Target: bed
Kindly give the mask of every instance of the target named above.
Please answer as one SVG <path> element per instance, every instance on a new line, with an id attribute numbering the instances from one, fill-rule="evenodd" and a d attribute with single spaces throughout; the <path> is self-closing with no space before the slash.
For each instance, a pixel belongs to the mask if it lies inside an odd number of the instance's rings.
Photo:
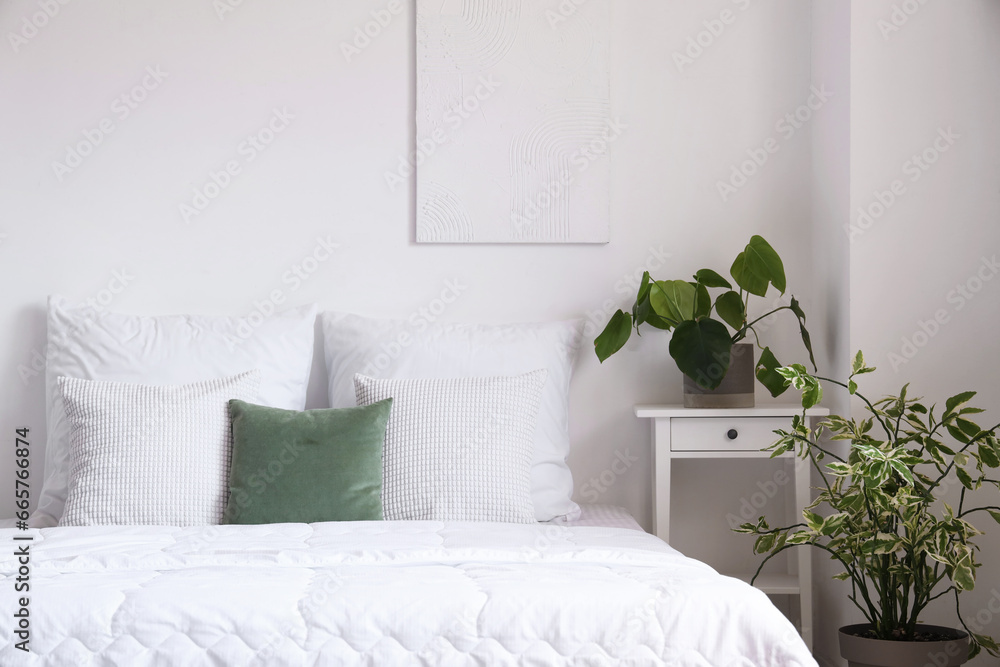
<path id="1" fill-rule="evenodd" d="M 795 630 L 761 592 L 683 556 L 658 539 L 639 530 L 623 511 L 604 507 L 585 508 L 578 523 L 528 525 L 457 522 L 366 522 L 182 528 L 146 527 L 51 528 L 31 531 L 31 654 L 17 650 L 11 622 L 0 626 L 0 664 L 33 666 L 162 665 L 637 665 L 798 667 L 815 664 Z M 1 560 L 4 591 L 13 591 L 18 565 L 10 549 Z M 14 531 L 4 530 L 9 545 Z"/>
<path id="2" fill-rule="evenodd" d="M 579 321 L 532 325 L 412 327 L 409 323 L 329 313 L 322 315 L 329 407 L 303 411 L 313 357 L 316 308 L 302 307 L 247 326 L 248 319 L 184 316 L 152 318 L 80 311 L 54 299 L 50 304 L 46 377 L 47 443 L 42 493 L 27 530 L 0 525 L 6 545 L 0 564 L 9 622 L 0 624 L 0 664 L 33 666 L 598 665 L 620 664 L 731 667 L 802 667 L 816 664 L 790 622 L 757 590 L 682 555 L 641 528 L 621 507 L 576 505 L 569 467 L 568 398 L 570 374 L 583 329 Z"/>

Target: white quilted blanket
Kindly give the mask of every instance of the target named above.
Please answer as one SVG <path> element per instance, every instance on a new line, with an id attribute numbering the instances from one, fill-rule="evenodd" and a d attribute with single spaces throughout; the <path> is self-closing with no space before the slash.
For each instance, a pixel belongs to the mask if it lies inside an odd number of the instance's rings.
<path id="1" fill-rule="evenodd" d="M 428 522 L 366 522 L 193 528 L 140 527 L 50 528 L 24 533 L 0 529 L 6 546 L 15 535 L 34 535 L 30 548 L 30 654 L 17 649 L 12 607 L 18 564 L 11 547 L 0 557 L 5 620 L 0 622 L 0 665 L 92 666 L 507 665 L 659 665 L 731 667 L 771 667 L 816 665 L 793 628 L 762 593 L 679 554 L 657 538 L 641 532 L 615 528 Z"/>

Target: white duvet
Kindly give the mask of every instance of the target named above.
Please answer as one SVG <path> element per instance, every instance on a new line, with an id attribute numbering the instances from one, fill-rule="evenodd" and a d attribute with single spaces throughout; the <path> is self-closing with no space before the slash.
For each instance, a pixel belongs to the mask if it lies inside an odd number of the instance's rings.
<path id="1" fill-rule="evenodd" d="M 0 665 L 62 666 L 399 665 L 661 665 L 731 667 L 787 667 L 816 665 L 792 626 L 761 592 L 681 555 L 655 537 L 637 531 L 613 528 L 437 522 L 363 522 L 193 528 L 137 527 L 50 528 L 25 532 L 2 530 L 5 545 L 30 544 L 30 654 L 17 649 L 13 614 L 18 563 L 11 547 L 0 558 L 4 611 L 0 627 Z M 13 536 L 34 535 L 33 543 L 14 543 Z"/>

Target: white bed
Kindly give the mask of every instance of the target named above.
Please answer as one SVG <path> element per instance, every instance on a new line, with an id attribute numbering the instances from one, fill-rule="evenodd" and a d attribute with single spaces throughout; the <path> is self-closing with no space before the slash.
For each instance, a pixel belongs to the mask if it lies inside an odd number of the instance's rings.
<path id="1" fill-rule="evenodd" d="M 15 616 L 0 624 L 0 666 L 53 667 L 419 665 L 597 665 L 616 664 L 733 667 L 802 667 L 815 664 L 793 627 L 761 592 L 685 557 L 643 531 L 623 509 L 604 506 L 577 507 L 569 467 L 569 383 L 583 328 L 580 321 L 517 325 L 441 325 L 418 333 L 402 323 L 334 313 L 322 314 L 331 409 L 302 413 L 313 355 L 316 307 L 302 307 L 276 315 L 245 337 L 239 317 L 147 316 L 81 312 L 54 298 L 50 303 L 47 366 L 47 439 L 43 489 L 27 533 L 2 525 L 0 576 L 9 615 L 27 597 L 30 652 L 19 650 Z M 29 564 L 20 562 L 13 545 L 29 545 Z M 392 360 L 381 351 L 401 347 Z"/>
<path id="2" fill-rule="evenodd" d="M 588 507 L 579 521 L 562 525 L 443 522 L 371 522 L 198 527 L 61 527 L 22 532 L 3 529 L 6 545 L 16 535 L 31 534 L 31 654 L 16 650 L 12 622 L 0 624 L 0 664 L 61 666 L 148 665 L 604 665 L 608 664 L 790 667 L 816 664 L 793 628 L 761 592 L 683 556 L 658 539 L 639 530 L 624 509 Z M 13 591 L 18 564 L 10 548 L 0 558 L 5 596 Z"/>

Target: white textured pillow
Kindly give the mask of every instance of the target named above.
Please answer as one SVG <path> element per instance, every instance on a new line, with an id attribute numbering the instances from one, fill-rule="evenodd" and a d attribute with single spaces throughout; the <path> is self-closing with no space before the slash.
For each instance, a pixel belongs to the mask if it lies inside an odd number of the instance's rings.
<path id="1" fill-rule="evenodd" d="M 569 386 L 582 334 L 582 320 L 548 323 L 495 325 L 459 324 L 429 324 L 424 318 L 414 321 L 373 319 L 344 313 L 326 312 L 321 315 L 331 403 L 334 408 L 355 406 L 353 376 L 358 373 L 384 379 L 510 376 L 544 368 L 549 372 L 542 395 L 534 443 L 531 477 L 532 497 L 537 521 L 547 521 L 557 517 L 573 520 L 579 516 L 579 506 L 572 501 L 573 481 L 566 459 L 569 453 Z"/>
<path id="2" fill-rule="evenodd" d="M 392 397 L 393 403 L 383 449 L 383 511 L 385 520 L 444 520 L 534 523 L 535 517 L 532 505 L 530 481 L 534 429 L 547 372 L 543 369 L 519 376 L 445 379 L 379 380 L 360 375 L 354 377 L 358 405 L 369 405 Z"/>
<path id="3" fill-rule="evenodd" d="M 183 384 L 230 376 L 258 368 L 262 374 L 259 402 L 271 407 L 303 410 L 314 349 L 316 310 L 314 305 L 283 311 L 266 318 L 259 316 L 249 318 L 187 315 L 148 317 L 96 311 L 92 308 L 69 307 L 62 297 L 49 297 L 46 390 L 47 443 L 45 455 L 45 479 L 32 525 L 53 525 L 62 517 L 68 490 L 69 460 L 69 425 L 57 380 L 58 376 L 156 385 Z"/>
<path id="4" fill-rule="evenodd" d="M 59 383 L 72 427 L 70 486 L 61 526 L 113 525 L 149 525 L 194 526 L 220 524 L 227 502 L 232 444 L 228 400 L 257 401 L 261 377 L 257 370 L 235 376 L 186 385 L 152 386 L 61 377 Z"/>

